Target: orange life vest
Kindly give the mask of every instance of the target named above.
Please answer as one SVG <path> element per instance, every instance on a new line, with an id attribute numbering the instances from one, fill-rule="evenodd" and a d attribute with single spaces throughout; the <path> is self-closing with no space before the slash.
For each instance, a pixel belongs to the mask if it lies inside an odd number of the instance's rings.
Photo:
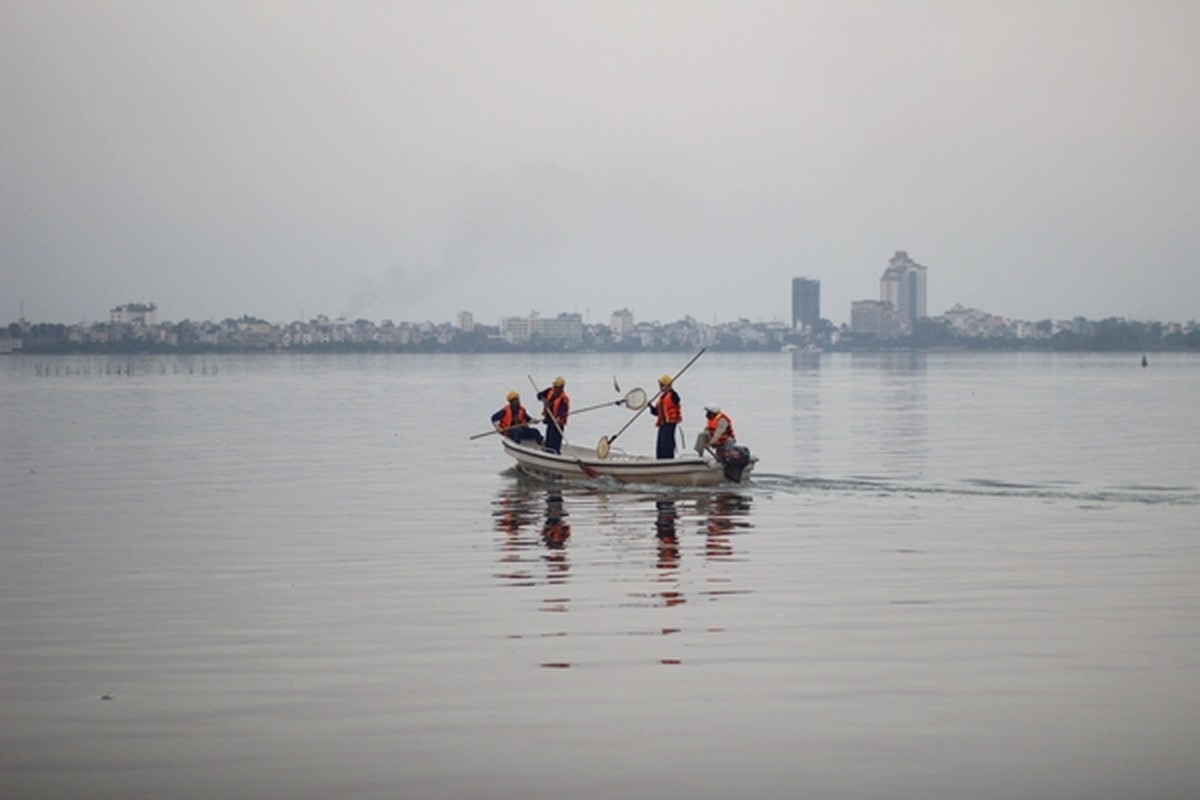
<path id="1" fill-rule="evenodd" d="M 528 416 L 524 408 L 519 405 L 515 413 L 511 404 L 504 406 L 502 417 L 498 420 L 502 430 L 506 431 L 515 425 L 520 425 L 528 421 Z"/>
<path id="2" fill-rule="evenodd" d="M 551 388 L 545 396 L 544 401 L 544 407 L 546 414 L 554 417 L 559 423 L 560 427 L 565 427 L 569 408 L 569 397 L 563 390 L 555 388 Z"/>
<path id="3" fill-rule="evenodd" d="M 682 417 L 681 408 L 676 395 L 672 389 L 667 389 L 660 397 L 656 409 L 656 426 L 671 423 L 678 423 L 682 421 Z"/>
<path id="4" fill-rule="evenodd" d="M 731 419 L 723 412 L 719 412 L 708 419 L 706 429 L 710 436 L 714 434 L 716 430 L 720 420 L 724 419 L 728 425 L 720 438 L 710 442 L 711 446 L 715 448 L 719 448 L 729 440 L 732 439 L 736 441 Z"/>

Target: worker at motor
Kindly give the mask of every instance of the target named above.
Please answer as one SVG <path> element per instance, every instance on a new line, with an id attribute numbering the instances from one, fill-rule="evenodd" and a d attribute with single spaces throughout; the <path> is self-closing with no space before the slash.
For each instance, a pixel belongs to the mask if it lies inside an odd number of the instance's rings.
<path id="1" fill-rule="evenodd" d="M 529 427 L 530 419 L 529 415 L 521 404 L 519 394 L 515 391 L 509 391 L 506 396 L 507 404 L 493 415 L 491 419 L 496 430 L 518 444 L 528 440 L 536 442 L 540 446 L 543 442 L 542 433 L 535 428 Z"/>
<path id="2" fill-rule="evenodd" d="M 698 434 L 695 444 L 695 451 L 702 456 L 710 447 L 720 459 L 723 455 L 725 450 L 736 446 L 736 438 L 733 428 L 731 418 L 715 403 L 705 404 L 704 409 L 707 420 L 705 429 Z"/>
<path id="3" fill-rule="evenodd" d="M 562 376 L 558 376 L 553 379 L 552 386 L 537 393 L 537 397 L 543 404 L 543 420 L 547 426 L 545 440 L 545 448 L 555 453 L 561 453 L 563 431 L 566 427 L 570 404 L 569 397 L 565 392 L 565 380 Z"/>
<path id="4" fill-rule="evenodd" d="M 676 426 L 682 421 L 681 404 L 679 394 L 672 388 L 673 378 L 665 373 L 658 379 L 659 393 L 656 403 L 650 404 L 649 408 L 656 418 L 657 435 L 656 448 L 656 459 L 671 459 L 675 457 L 676 435 Z"/>

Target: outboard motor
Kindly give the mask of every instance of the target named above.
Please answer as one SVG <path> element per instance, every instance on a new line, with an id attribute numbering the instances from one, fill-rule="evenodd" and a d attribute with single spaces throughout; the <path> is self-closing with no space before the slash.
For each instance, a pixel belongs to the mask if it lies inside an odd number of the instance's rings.
<path id="1" fill-rule="evenodd" d="M 718 459 L 723 465 L 726 479 L 733 482 L 740 482 L 744 470 L 751 461 L 751 454 L 748 447 L 737 445 L 723 448 L 717 454 Z"/>

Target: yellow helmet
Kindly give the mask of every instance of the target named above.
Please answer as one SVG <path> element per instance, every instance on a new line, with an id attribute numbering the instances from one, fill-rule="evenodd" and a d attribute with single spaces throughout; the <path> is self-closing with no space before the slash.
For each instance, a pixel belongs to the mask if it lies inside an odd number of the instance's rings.
<path id="1" fill-rule="evenodd" d="M 511 390 L 506 394 L 506 399 L 511 402 L 511 401 L 519 399 L 519 394 L 515 390 Z"/>
<path id="2" fill-rule="evenodd" d="M 664 374 L 658 379 L 658 383 L 663 386 L 666 386 L 672 384 L 672 377 L 668 374 Z"/>
<path id="3" fill-rule="evenodd" d="M 552 384 L 556 387 L 560 387 L 560 388 L 565 386 L 565 380 L 562 376 L 558 376 L 554 378 Z"/>

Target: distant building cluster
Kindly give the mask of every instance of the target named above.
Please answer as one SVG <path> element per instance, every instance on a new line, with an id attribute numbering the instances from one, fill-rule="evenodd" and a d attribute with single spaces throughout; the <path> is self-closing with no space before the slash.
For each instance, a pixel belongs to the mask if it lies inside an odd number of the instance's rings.
<path id="1" fill-rule="evenodd" d="M 577 313 L 504 317 L 497 326 L 478 323 L 470 311 L 460 311 L 454 324 L 332 319 L 323 314 L 306 321 L 278 324 L 248 316 L 220 321 L 159 322 L 155 303 L 128 303 L 111 309 L 106 324 L 33 324 L 22 318 L 0 330 L 0 353 L 148 351 L 216 352 L 248 350 L 469 352 L 607 350 L 629 351 L 690 349 L 703 346 L 726 350 L 849 350 L 905 347 L 1132 350 L 1200 350 L 1200 328 L 1194 323 L 1145 323 L 1114 319 L 1093 322 L 1086 319 L 1019 321 L 957 304 L 936 318 L 927 316 L 927 268 L 911 259 L 905 251 L 896 251 L 880 277 L 879 298 L 852 301 L 849 324 L 837 327 L 820 316 L 820 280 L 804 277 L 793 278 L 791 323 L 736 321 L 705 325 L 689 316 L 671 323 L 636 321 L 628 307 L 612 312 L 609 324 L 589 324 Z"/>
<path id="2" fill-rule="evenodd" d="M 152 326 L 157 324 L 157 306 L 152 303 L 131 303 L 113 308 L 110 312 L 110 322 L 115 325 L 131 325 Z"/>
<path id="3" fill-rule="evenodd" d="M 856 300 L 851 303 L 849 333 L 884 340 L 889 340 L 912 335 L 919 320 L 927 318 L 927 268 L 911 259 L 906 251 L 895 251 L 880 279 L 879 299 Z M 792 280 L 792 326 L 810 337 L 820 332 L 820 281 L 798 276 Z"/>
<path id="4" fill-rule="evenodd" d="M 613 314 L 613 324 L 585 324 L 580 314 L 504 318 L 499 325 L 478 324 L 468 311 L 458 314 L 456 324 L 375 322 L 364 319 L 331 318 L 322 315 L 307 321 L 276 324 L 250 316 L 220 321 L 157 322 L 145 314 L 135 314 L 114 309 L 107 323 L 66 325 L 56 324 L 32 324 L 23 319 L 8 326 L 0 338 L 0 352 L 34 351 L 44 352 L 173 351 L 198 352 L 257 350 L 262 351 L 460 351 L 669 350 L 714 346 L 729 349 L 779 349 L 795 340 L 791 329 L 784 323 L 755 323 L 745 319 L 719 324 L 704 324 L 690 317 L 672 323 L 636 322 L 627 308 Z"/>
<path id="5" fill-rule="evenodd" d="M 534 312 L 528 317 L 508 317 L 501 320 L 500 326 L 501 334 L 508 343 L 515 345 L 527 345 L 534 342 L 542 342 L 577 347 L 583 344 L 584 336 L 584 327 L 581 315 L 574 313 L 563 313 L 554 318 L 544 318 Z"/>

